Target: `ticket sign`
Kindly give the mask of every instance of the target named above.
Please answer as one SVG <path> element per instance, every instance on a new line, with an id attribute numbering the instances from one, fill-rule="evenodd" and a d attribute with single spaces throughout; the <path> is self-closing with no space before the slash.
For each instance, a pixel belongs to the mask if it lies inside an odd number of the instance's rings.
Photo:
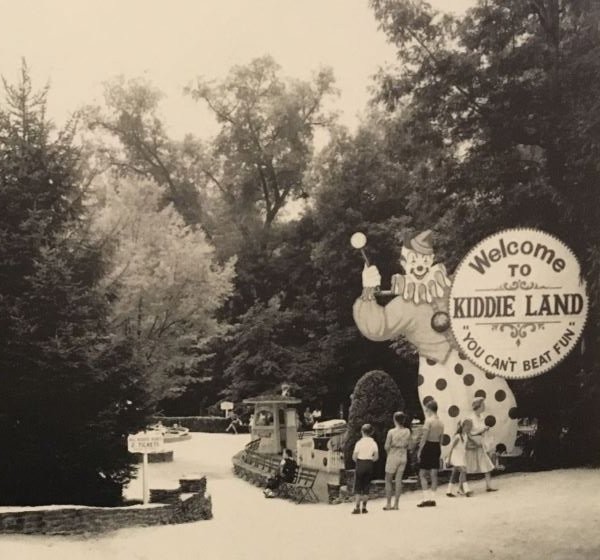
<path id="1" fill-rule="evenodd" d="M 226 411 L 228 411 L 233 410 L 234 406 L 234 403 L 229 401 L 222 401 L 220 404 L 220 406 L 221 410 Z"/>
<path id="2" fill-rule="evenodd" d="M 548 371 L 569 354 L 577 344 L 585 324 L 588 306 L 585 284 L 581 281 L 579 263 L 570 249 L 562 242 L 550 234 L 534 229 L 512 229 L 502 231 L 483 240 L 468 253 L 457 269 L 450 292 L 450 318 L 452 331 L 460 348 L 470 361 L 489 373 L 507 378 L 531 377 Z"/>
<path id="3" fill-rule="evenodd" d="M 149 432 L 140 432 L 134 435 L 129 435 L 127 440 L 128 446 L 128 451 L 132 453 L 155 453 L 163 451 L 164 443 L 164 438 L 162 434 Z"/>

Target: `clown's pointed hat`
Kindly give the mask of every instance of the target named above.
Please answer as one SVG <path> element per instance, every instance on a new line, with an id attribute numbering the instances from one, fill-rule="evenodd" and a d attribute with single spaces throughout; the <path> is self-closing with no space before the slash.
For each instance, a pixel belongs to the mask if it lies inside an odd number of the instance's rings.
<path id="1" fill-rule="evenodd" d="M 431 230 L 427 230 L 420 233 L 413 237 L 406 240 L 404 244 L 406 248 L 414 251 L 424 255 L 432 255 L 434 252 L 431 242 L 432 232 Z"/>

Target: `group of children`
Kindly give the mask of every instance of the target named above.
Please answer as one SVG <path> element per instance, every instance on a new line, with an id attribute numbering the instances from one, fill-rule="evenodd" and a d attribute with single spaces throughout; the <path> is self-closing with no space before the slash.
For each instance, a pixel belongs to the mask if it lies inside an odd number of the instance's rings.
<path id="1" fill-rule="evenodd" d="M 489 429 L 484 423 L 482 414 L 485 409 L 484 398 L 477 398 L 473 403 L 473 415 L 459 422 L 457 430 L 451 441 L 446 463 L 453 468 L 446 496 L 455 498 L 460 491 L 467 497 L 473 496 L 467 481 L 467 473 L 484 473 L 486 483 L 486 491 L 491 492 L 497 490 L 491 486 L 491 473 L 495 466 L 489 456 L 493 446 L 489 436 Z M 425 421 L 417 452 L 420 480 L 424 498 L 416 507 L 436 507 L 435 493 L 438 485 L 438 471 L 440 467 L 442 440 L 444 433 L 444 426 L 437 415 L 438 405 L 434 399 L 425 402 Z M 384 447 L 387 454 L 385 469 L 386 504 L 384 510 L 397 510 L 402 488 L 402 481 L 411 440 L 411 431 L 405 426 L 407 418 L 402 412 L 396 412 L 393 417 L 394 427 L 388 431 Z M 373 437 L 374 429 L 369 423 L 362 426 L 362 438 L 356 443 L 353 454 L 353 459 L 356 463 L 355 476 L 355 493 L 356 499 L 353 514 L 366 513 L 370 486 L 375 464 L 379 458 L 379 449 Z M 392 494 L 395 499 L 392 506 Z"/>

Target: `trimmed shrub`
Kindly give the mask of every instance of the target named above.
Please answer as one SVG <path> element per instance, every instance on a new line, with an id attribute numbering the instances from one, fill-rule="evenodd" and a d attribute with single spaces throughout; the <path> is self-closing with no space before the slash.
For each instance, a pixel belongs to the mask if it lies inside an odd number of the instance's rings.
<path id="1" fill-rule="evenodd" d="M 355 385 L 349 412 L 348 431 L 345 447 L 345 459 L 347 468 L 353 468 L 352 454 L 355 444 L 361 436 L 361 426 L 366 423 L 371 424 L 375 431 L 373 436 L 379 447 L 380 458 L 376 466 L 376 475 L 381 477 L 384 471 L 385 461 L 384 441 L 388 431 L 393 425 L 393 416 L 394 412 L 403 410 L 404 402 L 400 390 L 389 374 L 380 370 L 374 370 L 363 375 Z"/>

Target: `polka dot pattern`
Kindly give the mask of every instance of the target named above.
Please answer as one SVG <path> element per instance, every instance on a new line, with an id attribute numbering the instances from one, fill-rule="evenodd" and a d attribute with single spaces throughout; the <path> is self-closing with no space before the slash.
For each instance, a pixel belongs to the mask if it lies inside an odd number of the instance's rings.
<path id="1" fill-rule="evenodd" d="M 451 439 L 449 435 L 445 433 L 442 438 L 442 445 L 445 446 L 449 445 L 451 441 Z"/>
<path id="2" fill-rule="evenodd" d="M 420 374 L 418 374 L 417 381 L 418 386 L 420 386 L 422 385 L 424 381 L 424 377 Z"/>
<path id="3" fill-rule="evenodd" d="M 518 412 L 514 396 L 505 379 L 486 373 L 467 361 L 456 351 L 452 351 L 446 362 L 437 362 L 423 358 L 419 360 L 418 390 L 420 399 L 423 404 L 434 398 L 438 404 L 438 414 L 445 427 L 444 440 L 450 441 L 456 430 L 458 422 L 473 415 L 472 400 L 477 397 L 485 397 L 485 409 L 482 420 L 490 427 L 488 434 L 492 445 L 509 452 L 513 449 L 516 436 Z M 447 455 L 448 445 L 443 448 L 443 456 Z"/>
<path id="4" fill-rule="evenodd" d="M 496 379 L 494 378 L 497 377 L 493 374 L 488 372 L 485 372 L 485 377 L 490 380 Z"/>
<path id="5" fill-rule="evenodd" d="M 466 354 L 462 353 L 464 352 L 459 352 L 458 355 L 460 360 L 466 360 L 467 358 Z"/>
<path id="6" fill-rule="evenodd" d="M 427 358 L 426 361 L 428 365 L 432 366 L 436 365 L 437 362 L 435 360 Z"/>

